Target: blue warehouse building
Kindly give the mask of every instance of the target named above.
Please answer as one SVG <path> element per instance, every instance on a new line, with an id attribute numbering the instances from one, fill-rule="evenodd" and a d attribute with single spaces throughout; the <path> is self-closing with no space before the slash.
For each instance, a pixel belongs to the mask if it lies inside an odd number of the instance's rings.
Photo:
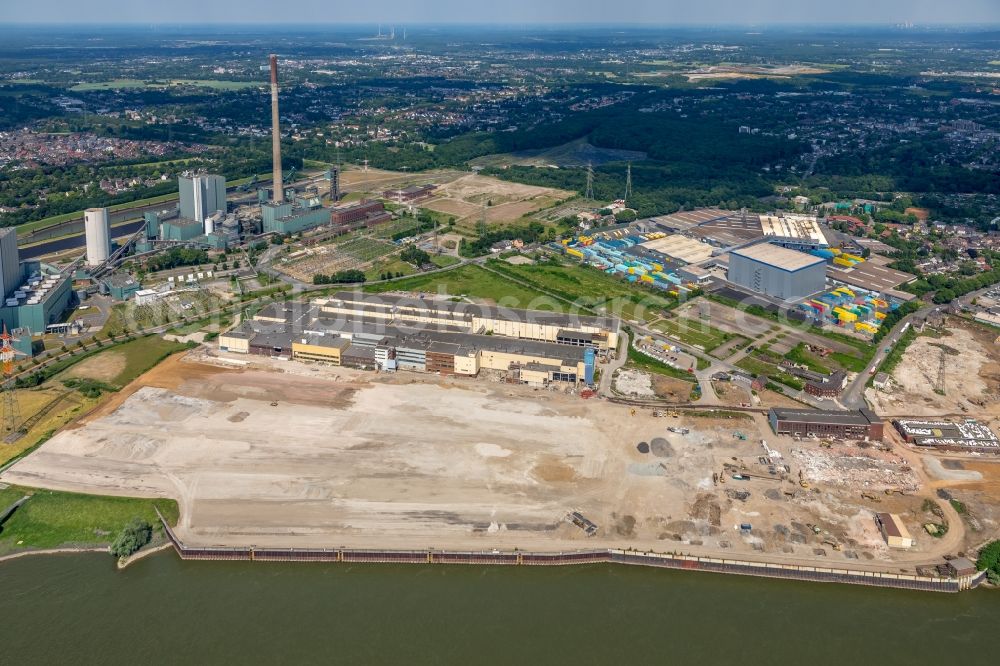
<path id="1" fill-rule="evenodd" d="M 796 301 L 824 290 L 826 281 L 826 263 L 823 258 L 768 243 L 762 243 L 731 251 L 727 279 L 737 285 L 758 293 L 787 301 Z"/>

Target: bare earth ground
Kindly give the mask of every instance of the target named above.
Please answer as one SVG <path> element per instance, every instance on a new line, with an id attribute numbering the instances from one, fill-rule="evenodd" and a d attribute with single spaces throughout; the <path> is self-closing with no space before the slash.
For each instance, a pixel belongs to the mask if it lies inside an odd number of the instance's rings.
<path id="1" fill-rule="evenodd" d="M 515 220 L 574 196 L 572 192 L 550 188 L 526 185 L 484 176 L 470 174 L 442 184 L 435 193 L 436 197 L 421 206 L 431 210 L 455 216 L 461 221 L 480 220 L 485 203 L 487 222 L 498 222 Z"/>
<path id="2" fill-rule="evenodd" d="M 996 333 L 950 318 L 949 323 L 949 334 L 939 338 L 920 336 L 908 348 L 893 374 L 894 386 L 887 392 L 868 389 L 865 396 L 881 415 L 918 417 L 952 415 L 974 417 L 988 423 L 995 429 L 1000 425 L 1000 346 L 995 344 Z M 944 396 L 936 392 L 942 351 L 937 344 L 943 344 L 959 353 L 946 355 Z"/>
<path id="3" fill-rule="evenodd" d="M 700 418 L 661 418 L 595 399 L 480 380 L 446 379 L 406 373 L 385 375 L 200 351 L 167 360 L 70 429 L 65 430 L 2 475 L 3 482 L 95 493 L 175 497 L 182 506 L 178 534 L 192 545 L 243 544 L 256 546 L 434 548 L 563 550 L 614 545 L 668 551 L 766 556 L 776 561 L 817 562 L 891 570 L 933 561 L 963 548 L 966 532 L 957 514 L 945 539 L 922 534 L 921 491 L 931 492 L 919 456 L 897 447 L 891 452 L 874 452 L 843 443 L 833 449 L 771 436 L 763 418 L 735 421 Z M 871 509 L 900 511 L 919 543 L 911 553 L 889 553 L 874 526 Z M 783 481 L 760 464 L 761 437 L 782 454 L 791 471 Z M 880 498 L 878 505 L 860 497 L 858 487 L 901 486 L 904 477 L 918 494 Z M 747 481 L 712 481 L 727 462 L 757 476 Z M 600 527 L 590 538 L 564 518 L 577 509 Z M 836 470 L 852 475 L 853 483 L 826 482 Z M 797 483 L 800 468 L 810 482 L 808 490 Z M 670 433 L 666 426 L 685 426 L 689 434 Z M 746 442 L 733 436 L 736 428 L 748 435 Z M 748 534 L 738 530 L 741 523 L 753 524 Z M 640 453 L 638 443 L 649 444 L 650 453 Z"/>

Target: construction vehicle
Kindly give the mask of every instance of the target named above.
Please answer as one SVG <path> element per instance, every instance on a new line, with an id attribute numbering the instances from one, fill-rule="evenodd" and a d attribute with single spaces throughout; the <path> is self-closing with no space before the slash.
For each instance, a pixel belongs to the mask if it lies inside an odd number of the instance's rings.
<path id="1" fill-rule="evenodd" d="M 868 493 L 862 492 L 861 497 L 876 503 L 880 503 L 882 501 L 875 495 Z"/>
<path id="2" fill-rule="evenodd" d="M 804 478 L 802 470 L 800 470 L 799 473 L 799 485 L 803 488 L 809 488 L 809 484 L 804 480 Z"/>
<path id="3" fill-rule="evenodd" d="M 813 531 L 814 534 L 820 534 L 821 530 L 817 525 L 811 523 L 807 523 L 806 526 Z"/>
<path id="4" fill-rule="evenodd" d="M 831 547 L 835 551 L 841 551 L 841 545 L 831 539 L 825 539 L 822 543 Z"/>
<path id="5" fill-rule="evenodd" d="M 906 496 L 906 493 L 904 491 L 897 489 L 885 489 L 884 493 L 888 496 L 892 496 L 894 494 L 898 494 L 901 496 Z"/>
<path id="6" fill-rule="evenodd" d="M 739 439 L 737 440 L 745 441 L 747 440 L 747 436 L 743 432 L 737 431 L 735 432 L 734 433 L 734 438 Z"/>

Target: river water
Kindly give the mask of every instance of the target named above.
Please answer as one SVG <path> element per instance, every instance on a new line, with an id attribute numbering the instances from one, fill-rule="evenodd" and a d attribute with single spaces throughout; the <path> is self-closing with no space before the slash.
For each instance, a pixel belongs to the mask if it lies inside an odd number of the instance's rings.
<path id="1" fill-rule="evenodd" d="M 992 664 L 1000 616 L 1000 592 L 979 590 L 956 595 L 889 590 L 606 565 L 559 568 L 184 562 L 169 552 L 149 557 L 118 573 L 108 555 L 92 554 L 29 557 L 0 564 L 0 664 L 340 664 L 625 664 L 840 664 Z"/>

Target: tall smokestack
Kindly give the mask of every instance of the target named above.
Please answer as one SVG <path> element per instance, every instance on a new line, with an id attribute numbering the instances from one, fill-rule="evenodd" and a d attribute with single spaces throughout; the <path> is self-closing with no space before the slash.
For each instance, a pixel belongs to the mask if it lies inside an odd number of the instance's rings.
<path id="1" fill-rule="evenodd" d="M 272 148 L 273 170 L 273 201 L 278 202 L 284 201 L 284 191 L 281 161 L 280 132 L 279 98 L 277 57 L 274 53 L 269 56 L 270 66 L 271 98 L 272 114 Z"/>

